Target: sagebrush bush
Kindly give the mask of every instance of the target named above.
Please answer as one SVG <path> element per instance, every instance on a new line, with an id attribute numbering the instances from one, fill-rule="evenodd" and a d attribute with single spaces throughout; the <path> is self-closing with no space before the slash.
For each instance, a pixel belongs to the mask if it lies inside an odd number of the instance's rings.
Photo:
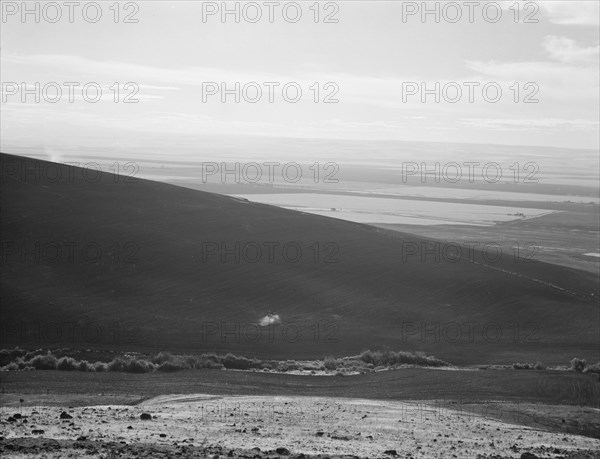
<path id="1" fill-rule="evenodd" d="M 173 372 L 185 369 L 188 368 L 184 365 L 182 365 L 182 362 L 172 361 L 165 361 L 157 367 L 157 371 L 168 372 Z"/>
<path id="2" fill-rule="evenodd" d="M 289 360 L 285 361 L 278 362 L 277 366 L 277 370 L 281 372 L 284 372 L 298 370 L 300 367 L 298 363 L 294 361 Z"/>
<path id="3" fill-rule="evenodd" d="M 114 372 L 144 373 L 152 371 L 155 369 L 155 365 L 147 360 L 133 358 L 129 358 L 117 357 L 108 363 L 108 370 Z"/>
<path id="4" fill-rule="evenodd" d="M 585 359 L 580 359 L 576 357 L 570 361 L 571 369 L 578 372 L 583 372 L 586 368 L 587 364 Z"/>
<path id="5" fill-rule="evenodd" d="M 593 373 L 600 373 L 600 361 L 599 363 L 588 365 L 584 371 L 586 372 Z"/>
<path id="6" fill-rule="evenodd" d="M 515 363 L 512 365 L 514 369 L 521 370 L 525 369 L 526 370 L 533 368 L 531 367 L 533 366 L 528 363 Z"/>
<path id="7" fill-rule="evenodd" d="M 96 371 L 94 365 L 85 360 L 83 360 L 78 362 L 77 366 L 77 370 L 79 371 L 92 372 Z"/>
<path id="8" fill-rule="evenodd" d="M 14 361 L 20 357 L 24 357 L 28 352 L 18 347 L 13 348 L 15 349 L 4 349 L 0 350 L 0 366 L 5 366 Z"/>
<path id="9" fill-rule="evenodd" d="M 108 367 L 108 363 L 98 361 L 93 364 L 94 370 L 94 371 L 99 372 L 104 372 L 109 371 Z"/>
<path id="10" fill-rule="evenodd" d="M 196 361 L 193 368 L 200 369 L 220 369 L 225 368 L 219 357 L 215 354 L 202 354 Z"/>
<path id="11" fill-rule="evenodd" d="M 245 370 L 253 368 L 261 368 L 261 363 L 256 359 L 249 359 L 242 356 L 238 356 L 228 353 L 221 361 L 224 366 L 228 369 L 232 369 Z"/>
<path id="12" fill-rule="evenodd" d="M 45 354 L 39 354 L 34 356 L 29 360 L 24 362 L 26 365 L 34 368 L 38 370 L 53 370 L 57 368 L 57 360 L 55 356 L 49 351 Z"/>
<path id="13" fill-rule="evenodd" d="M 338 361 L 332 357 L 328 356 L 324 358 L 324 359 L 323 365 L 326 370 L 334 371 L 333 370 L 337 369 L 338 365 Z"/>
<path id="14" fill-rule="evenodd" d="M 152 363 L 157 364 L 162 364 L 173 360 L 173 356 L 170 352 L 162 351 L 161 351 L 152 359 Z"/>
<path id="15" fill-rule="evenodd" d="M 56 368 L 57 370 L 66 371 L 71 371 L 78 370 L 78 366 L 79 362 L 78 362 L 74 359 L 70 357 L 61 357 L 57 362 Z"/>
<path id="16" fill-rule="evenodd" d="M 16 371 L 20 369 L 18 364 L 14 363 L 16 362 L 12 362 L 6 365 L 1 368 L 2 371 Z"/>

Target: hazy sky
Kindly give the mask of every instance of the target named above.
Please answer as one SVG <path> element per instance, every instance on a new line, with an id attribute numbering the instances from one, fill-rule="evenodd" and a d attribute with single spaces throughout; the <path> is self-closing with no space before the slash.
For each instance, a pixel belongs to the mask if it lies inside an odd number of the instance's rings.
<path id="1" fill-rule="evenodd" d="M 357 1 L 320 2 L 319 22 L 315 23 L 313 2 L 299 2 L 303 16 L 295 23 L 286 21 L 282 12 L 285 1 L 274 7 L 273 23 L 269 21 L 269 6 L 262 1 L 245 8 L 242 2 L 228 2 L 228 8 L 240 7 L 240 23 L 232 15 L 204 15 L 214 8 L 221 8 L 221 2 L 121 2 L 119 22 L 115 23 L 111 2 L 101 2 L 102 17 L 95 23 L 84 21 L 81 1 L 70 23 L 68 6 L 58 1 L 63 16 L 53 24 L 57 9 L 41 3 L 39 24 L 33 13 L 21 19 L 21 2 L 4 2 L 1 37 L 2 148 L 49 144 L 58 148 L 86 143 L 109 146 L 116 142 L 143 143 L 147 137 L 165 135 L 243 134 L 315 138 L 372 139 L 516 144 L 588 148 L 599 147 L 599 2 L 555 1 L 530 3 L 515 22 L 514 1 L 502 2 L 502 18 L 494 24 L 495 6 L 488 8 L 486 21 L 481 11 L 488 2 L 477 2 L 471 23 L 466 2 L 456 2 L 463 14 L 459 21 L 451 23 L 457 11 L 439 1 L 440 23 L 430 14 L 424 24 L 419 13 L 403 18 L 403 13 L 422 3 Z M 63 96 L 56 104 L 43 99 L 37 104 L 32 93 L 21 102 L 21 82 L 33 90 L 37 81 L 43 86 L 54 81 L 62 86 Z M 223 81 L 229 88 L 254 82 L 264 91 L 256 104 L 246 100 L 258 96 L 253 85 L 237 104 L 232 93 L 222 103 L 220 94 L 210 95 Z M 437 104 L 432 93 L 425 101 L 407 92 L 423 83 L 432 89 L 437 81 L 448 90 Z M 83 100 L 81 86 L 92 81 L 100 85 L 104 95 L 96 104 Z M 120 99 L 137 88 L 136 103 L 114 102 L 114 83 L 118 81 Z M 287 94 L 290 100 L 296 96 L 295 88 L 300 87 L 303 97 L 295 104 L 283 99 L 282 86 L 292 82 Z M 496 97 L 495 88 L 501 87 L 502 95 L 497 103 L 484 100 L 482 86 L 488 83 L 488 100 Z M 65 82 L 78 83 L 71 104 Z M 267 82 L 273 82 L 274 103 L 270 103 Z M 323 103 L 324 96 L 334 93 L 337 103 Z M 297 9 L 287 6 L 287 18 L 292 21 Z M 447 100 L 457 97 L 456 86 L 464 92 L 457 103 Z M 263 15 L 256 23 L 248 22 L 256 16 L 258 5 Z M 472 83 L 474 103 L 469 102 L 468 82 Z M 138 23 L 122 22 L 129 12 Z M 54 97 L 56 87 L 49 85 L 46 96 Z M 94 20 L 95 8 L 87 8 L 88 19 Z M 327 13 L 338 22 L 324 23 Z M 316 82 L 319 89 L 317 104 L 314 99 Z M 538 103 L 523 103 L 527 95 Z M 527 15 L 538 22 L 523 23 Z"/>

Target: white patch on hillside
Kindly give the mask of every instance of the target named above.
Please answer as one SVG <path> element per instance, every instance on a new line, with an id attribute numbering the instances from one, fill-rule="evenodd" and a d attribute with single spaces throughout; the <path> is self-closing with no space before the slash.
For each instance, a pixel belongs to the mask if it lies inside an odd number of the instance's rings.
<path id="1" fill-rule="evenodd" d="M 267 315 L 260 319 L 259 324 L 260 326 L 264 326 L 273 325 L 281 323 L 280 315 L 276 314 L 269 314 L 271 315 Z"/>

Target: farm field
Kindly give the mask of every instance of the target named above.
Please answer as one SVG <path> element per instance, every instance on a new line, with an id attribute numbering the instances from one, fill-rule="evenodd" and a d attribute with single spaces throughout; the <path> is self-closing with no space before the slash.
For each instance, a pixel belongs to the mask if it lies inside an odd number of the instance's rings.
<path id="1" fill-rule="evenodd" d="M 279 194 L 259 194 L 237 195 L 253 202 L 279 206 L 287 209 L 300 211 L 360 223 L 411 224 L 432 225 L 449 224 L 491 226 L 498 222 L 505 222 L 525 218 L 535 218 L 552 212 L 542 209 L 513 207 L 491 206 L 483 204 L 464 204 L 453 202 L 435 202 L 423 200 L 416 201 L 408 199 L 401 200 L 377 197 L 364 197 L 343 195 L 308 193 L 295 194 L 291 193 Z"/>

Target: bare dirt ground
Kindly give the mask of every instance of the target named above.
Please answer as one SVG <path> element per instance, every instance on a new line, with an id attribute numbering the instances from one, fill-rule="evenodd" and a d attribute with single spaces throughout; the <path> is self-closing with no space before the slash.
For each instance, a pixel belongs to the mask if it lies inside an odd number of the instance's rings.
<path id="1" fill-rule="evenodd" d="M 65 407 L 42 405 L 19 408 L 2 413 L 0 451 L 3 457 L 18 458 L 51 458 L 74 457 L 104 458 L 117 457 L 241 457 L 251 458 L 356 456 L 360 457 L 445 458 L 519 458 L 527 452 L 541 458 L 600 458 L 600 440 L 576 435 L 549 432 L 521 425 L 518 411 L 513 422 L 503 422 L 492 418 L 482 406 L 472 405 L 451 409 L 432 400 L 390 401 L 335 397 L 287 396 L 231 396 L 196 394 L 155 396 L 136 405 L 108 405 Z"/>

